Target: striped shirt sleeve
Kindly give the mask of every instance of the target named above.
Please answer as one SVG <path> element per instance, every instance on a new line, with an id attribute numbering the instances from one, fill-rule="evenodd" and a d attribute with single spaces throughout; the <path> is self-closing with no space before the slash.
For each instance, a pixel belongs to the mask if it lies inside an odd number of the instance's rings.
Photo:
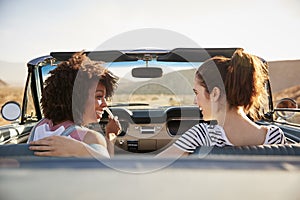
<path id="1" fill-rule="evenodd" d="M 193 153 L 197 147 L 202 146 L 210 146 L 210 139 L 208 134 L 207 125 L 202 123 L 201 123 L 194 126 L 184 133 L 173 145 L 182 150 L 189 153 Z"/>
<path id="2" fill-rule="evenodd" d="M 266 137 L 265 144 L 284 144 L 286 143 L 286 139 L 283 132 L 279 127 L 275 126 L 270 126 L 267 133 Z"/>

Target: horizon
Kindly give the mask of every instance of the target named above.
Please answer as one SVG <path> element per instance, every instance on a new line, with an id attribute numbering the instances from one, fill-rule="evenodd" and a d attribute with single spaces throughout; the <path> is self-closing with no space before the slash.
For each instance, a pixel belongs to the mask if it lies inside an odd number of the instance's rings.
<path id="1" fill-rule="evenodd" d="M 3 85 L 1 85 L 1 81 L 8 85 L 5 86 L 4 84 L 4 87 L 22 87 L 24 86 L 27 76 L 27 69 L 24 64 L 24 73 L 23 80 L 18 80 L 16 81 L 11 79 L 8 81 L 2 78 L 0 74 L 0 87 L 3 87 Z M 297 62 L 299 66 L 300 64 L 300 59 L 296 60 L 286 60 L 270 61 L 269 64 L 271 70 L 272 68 L 272 66 L 276 68 L 278 68 L 278 65 L 284 63 L 285 63 L 286 66 L 293 65 L 291 62 Z M 17 64 L 21 64 L 19 63 L 14 63 Z M 12 77 L 14 76 L 12 73 Z M 1 60 L 0 63 L 1 65 Z"/>

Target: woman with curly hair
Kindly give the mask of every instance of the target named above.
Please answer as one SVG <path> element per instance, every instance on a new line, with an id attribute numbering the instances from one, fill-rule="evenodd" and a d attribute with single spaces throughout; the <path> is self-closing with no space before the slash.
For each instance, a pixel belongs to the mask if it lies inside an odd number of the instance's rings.
<path id="1" fill-rule="evenodd" d="M 106 99 L 112 96 L 117 85 L 118 78 L 105 68 L 103 62 L 98 62 L 90 60 L 83 52 L 77 52 L 69 60 L 59 63 L 57 67 L 49 73 L 50 75 L 45 82 L 45 86 L 42 92 L 42 97 L 41 101 L 44 117 L 32 130 L 29 137 L 30 149 L 35 151 L 35 155 L 42 156 L 86 156 L 109 157 L 114 154 L 113 149 L 116 135 L 120 133 L 121 127 L 117 118 L 110 118 L 106 128 L 106 136 L 90 129 L 83 127 L 89 124 L 96 122 L 101 119 L 104 110 L 107 106 Z"/>
<path id="2" fill-rule="evenodd" d="M 194 101 L 202 111 L 204 120 L 215 122 L 210 124 L 200 123 L 194 126 L 183 134 L 173 145 L 163 152 L 158 156 L 167 156 L 171 155 L 176 156 L 187 155 L 194 152 L 197 147 L 204 146 L 216 146 L 220 147 L 229 146 L 241 146 L 271 144 L 284 144 L 286 140 L 282 130 L 278 127 L 273 125 L 267 126 L 259 126 L 251 120 L 257 120 L 262 117 L 261 108 L 265 104 L 267 95 L 264 85 L 268 77 L 268 67 L 259 58 L 253 55 L 246 53 L 241 48 L 233 54 L 232 58 L 218 57 L 213 57 L 202 64 L 195 73 L 193 90 L 195 94 Z"/>

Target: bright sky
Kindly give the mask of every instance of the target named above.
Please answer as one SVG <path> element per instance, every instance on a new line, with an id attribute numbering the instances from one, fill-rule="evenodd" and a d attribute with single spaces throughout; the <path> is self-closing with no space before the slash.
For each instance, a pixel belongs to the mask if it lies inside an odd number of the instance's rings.
<path id="1" fill-rule="evenodd" d="M 139 0 L 95 0 L 89 1 L 73 0 L 53 0 L 49 1 L 31 0 L 0 0 L 0 61 L 24 63 L 36 57 L 48 54 L 52 51 L 64 51 L 93 50 L 114 36 L 133 30 L 145 28 L 152 28 L 169 30 L 183 35 L 203 47 L 243 47 L 246 51 L 260 56 L 268 60 L 279 60 L 300 59 L 299 49 L 300 45 L 300 0 L 294 0 L 204 0 L 186 0 L 182 1 L 168 0 L 149 0 L 145 1 Z M 0 78 L 4 77 L 1 72 Z"/>

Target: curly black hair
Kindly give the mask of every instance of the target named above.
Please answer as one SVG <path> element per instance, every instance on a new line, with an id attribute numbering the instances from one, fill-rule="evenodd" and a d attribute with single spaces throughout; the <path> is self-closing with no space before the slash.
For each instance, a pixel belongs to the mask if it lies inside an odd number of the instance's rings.
<path id="1" fill-rule="evenodd" d="M 113 74 L 104 67 L 104 62 L 93 61 L 88 58 L 83 51 L 74 54 L 68 61 L 64 61 L 58 64 L 58 65 L 54 70 L 50 71 L 50 76 L 46 79 L 44 88 L 42 92 L 42 97 L 41 101 L 44 117 L 50 119 L 55 124 L 69 120 L 77 124 L 82 125 L 82 117 L 87 99 L 89 90 L 95 83 L 100 83 L 104 85 L 106 89 L 106 97 L 111 97 L 113 94 L 117 86 L 118 77 Z"/>

